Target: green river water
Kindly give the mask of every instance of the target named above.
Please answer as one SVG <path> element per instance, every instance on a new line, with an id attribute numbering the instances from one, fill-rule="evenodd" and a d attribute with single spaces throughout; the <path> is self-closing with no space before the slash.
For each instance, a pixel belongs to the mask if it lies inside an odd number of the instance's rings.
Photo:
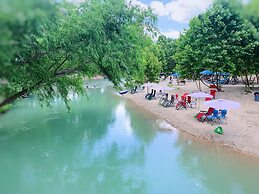
<path id="1" fill-rule="evenodd" d="M 259 193 L 259 160 L 247 157 L 216 145 L 201 142 L 181 133 L 166 123 L 139 109 L 119 96 L 115 95 L 113 90 L 103 81 L 95 81 L 94 83 L 98 88 L 88 90 L 88 97 L 79 97 L 71 95 L 71 112 L 68 113 L 63 103 L 58 100 L 52 103 L 52 108 L 42 108 L 36 100 L 30 98 L 19 101 L 12 110 L 5 114 L 0 116 L 0 194 L 171 194 L 175 193 L 210 194 L 255 194 Z"/>

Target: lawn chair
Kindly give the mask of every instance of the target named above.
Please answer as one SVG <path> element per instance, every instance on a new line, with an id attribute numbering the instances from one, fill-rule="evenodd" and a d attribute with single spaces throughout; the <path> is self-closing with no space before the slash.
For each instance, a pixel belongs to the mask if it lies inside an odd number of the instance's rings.
<path id="1" fill-rule="evenodd" d="M 210 115 L 206 116 L 206 119 L 204 120 L 211 121 L 216 121 L 217 120 L 219 115 L 219 111 L 218 110 L 214 110 L 212 115 Z"/>
<path id="2" fill-rule="evenodd" d="M 219 115 L 218 115 L 217 119 L 219 119 L 222 124 L 224 119 L 225 120 L 226 120 L 227 110 L 221 110 Z"/>
<path id="3" fill-rule="evenodd" d="M 216 90 L 210 90 L 210 95 L 214 96 L 213 97 L 214 100 L 216 95 Z"/>
<path id="4" fill-rule="evenodd" d="M 173 107 L 174 105 L 175 98 L 174 95 L 171 95 L 171 97 L 170 101 L 169 101 L 163 106 L 166 107 Z"/>
<path id="5" fill-rule="evenodd" d="M 145 97 L 147 99 L 150 97 L 148 96 L 152 96 L 154 91 L 152 88 L 151 93 L 146 94 Z"/>
<path id="6" fill-rule="evenodd" d="M 200 111 L 195 117 L 196 119 L 202 122 L 204 122 L 206 120 L 207 116 L 209 116 L 213 114 L 213 112 L 215 109 L 211 107 L 209 107 L 208 111 Z"/>
<path id="7" fill-rule="evenodd" d="M 213 99 L 209 97 L 208 97 L 207 98 L 206 96 L 205 101 L 209 101 Z"/>
<path id="8" fill-rule="evenodd" d="M 153 95 L 150 95 L 147 99 L 149 100 L 156 99 L 155 95 L 156 97 L 156 91 L 155 89 Z"/>
<path id="9" fill-rule="evenodd" d="M 183 100 L 179 101 L 178 101 L 175 107 L 176 107 L 176 110 L 182 109 L 186 109 L 187 111 L 187 102 Z"/>
<path id="10" fill-rule="evenodd" d="M 159 102 L 160 105 L 163 106 L 169 101 L 168 98 L 168 93 L 165 93 L 162 97 Z"/>
<path id="11" fill-rule="evenodd" d="M 175 94 L 175 100 L 174 98 L 175 102 L 177 102 L 179 101 L 179 95 L 177 94 Z"/>

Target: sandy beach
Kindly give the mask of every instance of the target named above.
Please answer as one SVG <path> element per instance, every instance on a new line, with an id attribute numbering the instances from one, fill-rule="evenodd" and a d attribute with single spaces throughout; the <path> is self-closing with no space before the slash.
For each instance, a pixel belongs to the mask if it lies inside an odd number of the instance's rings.
<path id="1" fill-rule="evenodd" d="M 197 138 L 220 144 L 253 156 L 259 157 L 259 103 L 255 102 L 253 93 L 247 94 L 244 91 L 244 85 L 223 85 L 223 92 L 217 92 L 216 99 L 226 99 L 239 102 L 242 108 L 228 111 L 227 118 L 227 122 L 220 125 L 223 127 L 224 131 L 223 135 L 216 134 L 213 130 L 220 124 L 218 123 L 212 124 L 208 122 L 203 123 L 198 121 L 193 116 L 198 113 L 198 108 L 195 106 L 186 110 L 176 110 L 175 107 L 164 108 L 158 104 L 158 99 L 150 101 L 144 98 L 146 91 L 145 89 L 134 94 L 126 94 L 124 97 L 139 106 L 165 120 L 180 131 L 188 133 Z M 172 94 L 179 94 L 179 97 L 186 92 L 188 93 L 198 91 L 195 82 L 189 81 L 184 85 L 178 86 L 174 80 L 173 85 L 179 88 L 178 89 L 167 93 Z M 159 86 L 167 86 L 168 80 L 159 82 Z M 202 105 L 204 100 L 200 100 L 200 110 L 206 110 L 208 109 Z M 209 93 L 210 89 L 202 85 L 202 91 Z"/>

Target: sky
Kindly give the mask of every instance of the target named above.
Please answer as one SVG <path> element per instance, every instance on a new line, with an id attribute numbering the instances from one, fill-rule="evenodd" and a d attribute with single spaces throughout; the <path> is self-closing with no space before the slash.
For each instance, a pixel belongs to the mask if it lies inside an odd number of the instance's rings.
<path id="1" fill-rule="evenodd" d="M 180 34 L 184 29 L 188 28 L 189 20 L 195 16 L 196 16 L 205 11 L 211 5 L 213 0 L 158 0 L 131 0 L 133 4 L 138 5 L 144 8 L 148 6 L 152 8 L 155 14 L 157 14 L 158 18 L 158 27 L 161 33 L 166 36 L 172 38 L 178 38 Z"/>
<path id="2" fill-rule="evenodd" d="M 212 4 L 213 0 L 129 0 L 134 5 L 138 5 L 144 8 L 151 7 L 155 13 L 158 17 L 158 27 L 161 33 L 166 36 L 174 39 L 178 38 L 180 34 L 184 29 L 188 28 L 188 26 L 190 19 L 206 11 Z M 244 4 L 250 0 L 242 0 Z"/>
<path id="3" fill-rule="evenodd" d="M 158 27 L 161 33 L 166 36 L 175 39 L 179 37 L 181 32 L 188 28 L 189 22 L 193 17 L 198 15 L 206 11 L 212 4 L 213 0 L 127 0 L 125 1 L 130 2 L 134 5 L 137 5 L 143 8 L 151 7 L 156 15 L 158 16 Z M 250 0 L 242 0 L 243 3 L 248 3 Z M 68 0 L 70 1 L 79 2 L 83 0 Z"/>

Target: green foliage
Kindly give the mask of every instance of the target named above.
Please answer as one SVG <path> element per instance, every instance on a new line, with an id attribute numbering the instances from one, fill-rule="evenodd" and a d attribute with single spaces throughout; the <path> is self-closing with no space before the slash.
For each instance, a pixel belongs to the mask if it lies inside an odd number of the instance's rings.
<path id="1" fill-rule="evenodd" d="M 160 61 L 158 60 L 159 50 L 158 46 L 154 44 L 150 46 L 145 48 L 143 51 L 143 59 L 142 63 L 144 64 L 145 68 L 145 75 L 146 81 L 151 82 L 158 82 L 158 76 L 161 71 L 162 67 L 162 65 Z"/>
<path id="2" fill-rule="evenodd" d="M 173 58 L 174 53 L 175 55 L 176 45 L 175 40 L 168 38 L 167 38 L 164 36 L 159 36 L 157 44 L 158 44 L 160 48 L 159 59 L 159 60 L 162 64 L 162 72 L 166 74 L 166 77 L 170 75 L 174 70 L 176 64 L 175 63 L 174 59 Z"/>
<path id="3" fill-rule="evenodd" d="M 13 105 L 10 104 L 8 104 L 2 107 L 0 107 L 0 114 L 7 112 L 10 108 L 11 110 L 11 106 Z"/>
<path id="4" fill-rule="evenodd" d="M 177 41 L 177 49 L 174 58 L 177 62 L 177 68 L 183 77 L 197 79 L 199 78 L 199 74 L 202 70 L 207 69 L 217 72 L 231 72 L 234 74 L 238 74 L 242 75 L 246 70 L 249 73 L 255 73 L 258 68 L 258 42 L 255 37 L 256 31 L 252 24 L 243 18 L 237 8 L 238 3 L 233 5 L 227 1 L 222 0 L 216 2 L 209 10 L 191 20 L 190 27 Z"/>
<path id="5" fill-rule="evenodd" d="M 27 0 L 21 5 L 22 1 L 16 0 L 4 1 L 5 6 L 13 8 L 9 13 L 1 12 L 2 21 L 1 26 L 5 26 L 4 33 L 4 37 L 6 44 L 1 44 L 0 52 L 0 56 L 5 56 L 0 64 L 7 70 L 0 73 L 0 80 L 4 80 L 8 82 L 6 86 L 10 89 L 8 93 L 4 94 L 7 98 L 0 106 L 11 102 L 24 93 L 35 93 L 41 101 L 49 103 L 57 96 L 61 97 L 68 106 L 69 99 L 67 94 L 71 91 L 81 94 L 83 90 L 82 78 L 90 78 L 98 74 L 104 74 L 113 82 L 115 86 L 119 86 L 124 79 L 129 85 L 134 82 L 144 82 L 140 75 L 144 75 L 145 67 L 139 62 L 143 61 L 143 51 L 147 46 L 147 42 L 152 39 L 145 34 L 145 31 L 152 35 L 155 30 L 156 19 L 150 10 L 143 10 L 138 7 L 130 6 L 123 0 L 109 0 L 103 1 L 97 0 L 87 1 L 78 5 L 71 4 L 64 2 L 56 3 L 50 0 Z M 16 9 L 23 15 L 21 24 L 19 15 L 10 21 L 8 15 L 14 14 Z M 17 31 L 25 30 L 21 33 Z"/>
<path id="6" fill-rule="evenodd" d="M 35 51 L 37 46 L 37 42 L 36 37 L 42 35 L 42 32 L 48 29 L 53 25 L 54 25 L 58 17 L 57 12 L 57 7 L 54 3 L 49 0 L 33 0 L 35 1 L 27 0 L 22 1 L 14 0 L 1 0 L 0 13 L 0 69 L 1 67 L 0 75 L 0 79 L 6 81 L 15 83 L 18 78 L 19 80 L 19 71 L 23 65 L 20 60 L 25 60 L 32 55 L 27 51 L 31 50 L 31 52 Z M 5 84 L 1 86 L 1 94 L 8 95 L 16 90 L 16 84 Z M 37 57 L 34 53 L 34 57 Z M 16 79 L 16 73 L 18 77 Z"/>

